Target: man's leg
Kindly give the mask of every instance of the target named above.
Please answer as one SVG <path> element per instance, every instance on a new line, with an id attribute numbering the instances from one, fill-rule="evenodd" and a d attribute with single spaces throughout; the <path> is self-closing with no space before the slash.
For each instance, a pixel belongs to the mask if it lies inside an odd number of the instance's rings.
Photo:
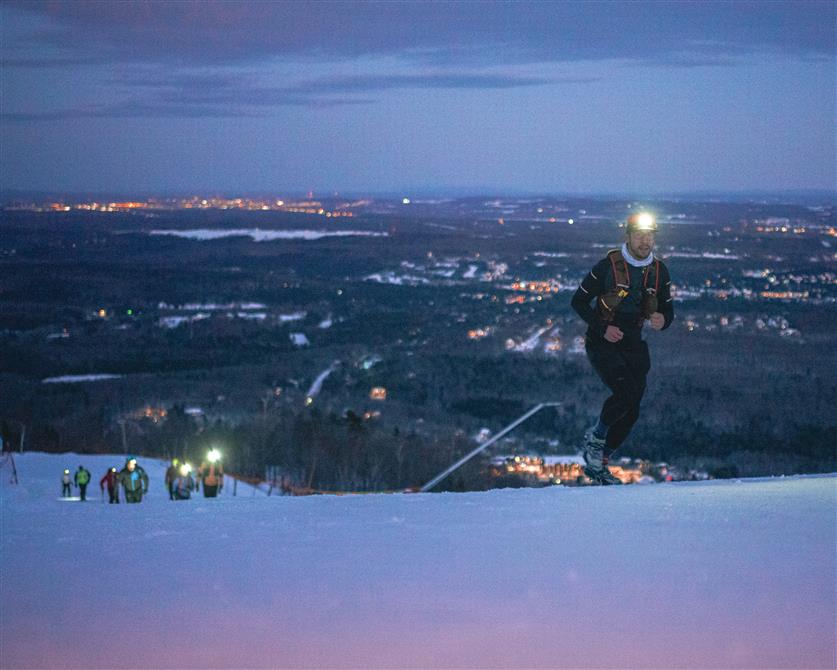
<path id="1" fill-rule="evenodd" d="M 618 448 L 627 436 L 639 416 L 639 406 L 645 387 L 645 379 L 649 364 L 647 345 L 643 341 L 634 347 L 588 342 L 586 348 L 588 357 L 595 371 L 612 393 L 605 401 L 597 423 L 586 435 L 585 452 L 585 473 L 603 483 L 614 484 L 622 483 L 609 472 L 608 466 L 610 454 Z"/>
<path id="2" fill-rule="evenodd" d="M 622 361 L 617 382 L 621 390 L 621 398 L 620 403 L 624 409 L 623 413 L 609 425 L 606 440 L 605 455 L 608 456 L 621 446 L 639 417 L 641 401 L 645 391 L 647 374 L 650 368 L 650 358 L 647 345 L 644 341 L 635 347 L 627 348 L 620 352 Z"/>
<path id="3" fill-rule="evenodd" d="M 587 346 L 587 355 L 595 371 L 613 394 L 604 401 L 597 428 L 605 427 L 607 436 L 606 440 L 609 451 L 614 451 L 624 440 L 638 417 L 639 406 L 645 390 L 645 382 L 650 363 L 646 344 L 642 342 L 636 346 L 630 348 L 616 345 L 592 344 Z"/>

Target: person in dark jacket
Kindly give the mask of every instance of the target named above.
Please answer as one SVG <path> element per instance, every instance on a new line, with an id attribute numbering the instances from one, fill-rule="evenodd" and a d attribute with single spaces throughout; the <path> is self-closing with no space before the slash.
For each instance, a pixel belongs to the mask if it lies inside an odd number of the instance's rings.
<path id="1" fill-rule="evenodd" d="M 105 474 L 100 481 L 100 490 L 103 492 L 106 485 L 108 491 L 110 504 L 119 504 L 119 487 L 118 472 L 116 467 L 111 467 Z"/>
<path id="2" fill-rule="evenodd" d="M 605 401 L 596 424 L 586 432 L 584 446 L 585 474 L 596 484 L 621 484 L 620 480 L 613 476 L 608 467 L 609 457 L 625 440 L 639 417 L 640 405 L 646 386 L 646 377 L 650 369 L 649 349 L 641 334 L 645 320 L 655 330 L 664 330 L 670 326 L 674 317 L 670 275 L 666 265 L 653 254 L 657 224 L 651 215 L 643 213 L 628 216 L 625 240 L 621 248 L 612 250 L 585 277 L 572 299 L 572 307 L 587 324 L 585 347 L 587 356 L 598 375 L 612 393 Z"/>
<path id="3" fill-rule="evenodd" d="M 142 501 L 142 496 L 148 492 L 148 477 L 143 468 L 138 465 L 136 460 L 133 456 L 129 456 L 123 469 L 119 474 L 119 481 L 124 488 L 125 503 L 138 503 Z"/>
<path id="4" fill-rule="evenodd" d="M 86 489 L 91 479 L 91 474 L 81 464 L 74 476 L 74 483 L 79 488 L 81 501 L 86 501 Z"/>
<path id="5" fill-rule="evenodd" d="M 173 458 L 170 465 L 167 469 L 165 475 L 165 482 L 169 495 L 169 500 L 174 500 L 175 497 L 173 485 L 174 481 L 178 476 L 180 467 L 180 463 L 177 458 Z"/>

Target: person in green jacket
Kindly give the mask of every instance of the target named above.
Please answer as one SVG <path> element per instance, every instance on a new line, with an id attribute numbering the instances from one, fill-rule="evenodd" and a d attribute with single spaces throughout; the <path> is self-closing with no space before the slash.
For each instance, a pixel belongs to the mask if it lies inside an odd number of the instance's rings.
<path id="1" fill-rule="evenodd" d="M 138 503 L 142 501 L 142 496 L 148 492 L 148 477 L 143 468 L 138 465 L 135 457 L 129 456 L 126 461 L 126 465 L 119 474 L 119 481 L 122 485 L 124 489 L 126 503 Z"/>
<path id="2" fill-rule="evenodd" d="M 80 501 L 86 501 L 86 490 L 91 478 L 90 472 L 80 465 L 74 476 L 74 482 L 80 493 Z"/>

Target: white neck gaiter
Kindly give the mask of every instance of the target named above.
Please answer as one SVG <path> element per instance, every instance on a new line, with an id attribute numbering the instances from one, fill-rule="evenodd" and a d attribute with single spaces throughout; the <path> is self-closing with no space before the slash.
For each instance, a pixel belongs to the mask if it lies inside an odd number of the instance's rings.
<path id="1" fill-rule="evenodd" d="M 645 267 L 651 264 L 655 259 L 652 251 L 647 258 L 640 260 L 631 255 L 626 241 L 622 246 L 621 251 L 623 257 L 627 263 L 635 267 Z"/>

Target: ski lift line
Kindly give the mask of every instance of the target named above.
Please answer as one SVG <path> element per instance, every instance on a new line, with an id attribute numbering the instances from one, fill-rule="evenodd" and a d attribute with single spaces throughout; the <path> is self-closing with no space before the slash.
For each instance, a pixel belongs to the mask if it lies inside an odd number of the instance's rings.
<path id="1" fill-rule="evenodd" d="M 545 403 L 540 403 L 503 429 L 502 431 L 469 453 L 433 479 L 420 488 L 420 492 L 426 492 L 430 490 L 462 465 L 481 452 L 539 411 L 545 407 L 559 406 L 561 402 L 547 402 Z"/>

